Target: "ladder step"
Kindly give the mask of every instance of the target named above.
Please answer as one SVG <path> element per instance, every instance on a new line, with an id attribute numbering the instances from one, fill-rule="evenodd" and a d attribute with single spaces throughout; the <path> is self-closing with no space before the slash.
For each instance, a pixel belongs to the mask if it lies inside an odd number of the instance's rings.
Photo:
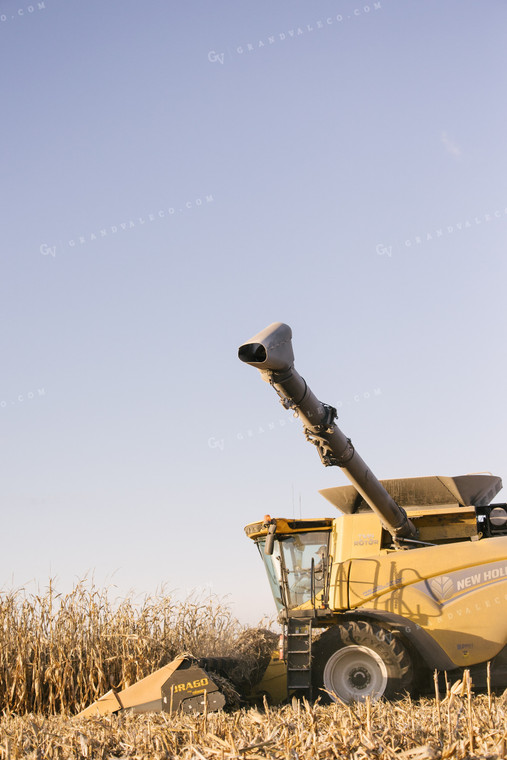
<path id="1" fill-rule="evenodd" d="M 289 690 L 304 690 L 308 692 L 311 697 L 312 691 L 312 673 L 311 669 L 312 665 L 311 653 L 312 645 L 312 620 L 306 619 L 293 619 L 288 621 L 287 630 L 286 652 L 287 672 L 287 686 Z"/>
<path id="2" fill-rule="evenodd" d="M 311 689 L 311 683 L 310 679 L 306 678 L 300 678 L 298 679 L 291 679 L 288 683 L 288 689 Z"/>

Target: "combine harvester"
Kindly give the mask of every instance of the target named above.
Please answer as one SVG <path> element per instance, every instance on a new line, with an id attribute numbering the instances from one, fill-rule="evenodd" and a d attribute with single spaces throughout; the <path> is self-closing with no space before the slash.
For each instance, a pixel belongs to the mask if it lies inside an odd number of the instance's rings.
<path id="1" fill-rule="evenodd" d="M 301 418 L 306 439 L 314 444 L 325 466 L 340 466 L 353 485 L 325 489 L 320 493 L 343 514 L 339 517 L 304 520 L 266 517 L 245 527 L 246 535 L 255 542 L 263 559 L 284 632 L 284 650 L 281 658 L 275 650 L 276 634 L 259 630 L 260 642 L 243 650 L 240 644 L 237 658 L 178 658 L 141 681 L 121 691 L 112 690 L 82 712 L 81 717 L 125 711 L 140 712 L 181 710 L 194 713 L 221 709 L 228 704 L 251 704 L 266 699 L 276 705 L 294 693 L 311 698 L 319 695 L 349 702 L 415 693 L 424 688 L 434 670 L 449 672 L 454 679 L 467 667 L 476 685 L 485 685 L 489 662 L 492 686 L 507 686 L 507 504 L 489 504 L 503 486 L 500 477 L 482 474 L 448 477 L 435 476 L 378 481 L 336 423 L 336 409 L 319 401 L 295 369 L 290 326 L 275 322 L 239 348 L 239 359 L 256 368 L 278 394 L 284 407 Z"/>
<path id="2" fill-rule="evenodd" d="M 327 693 L 346 702 L 418 692 L 435 669 L 459 676 L 461 669 L 468 668 L 476 685 L 485 685 L 488 662 L 491 667 L 491 683 L 496 686 L 507 686 L 507 504 L 489 504 L 503 486 L 499 476 L 480 474 L 451 477 L 420 477 L 378 481 L 336 423 L 336 409 L 319 401 L 295 369 L 290 326 L 275 322 L 239 348 L 239 359 L 256 368 L 279 395 L 283 406 L 301 418 L 306 439 L 315 445 L 324 466 L 340 466 L 353 485 L 326 489 L 319 492 L 343 513 L 341 517 L 306 520 L 267 517 L 244 528 L 261 552 L 286 636 L 287 691 L 307 694 Z M 326 629 L 317 639 L 314 629 Z"/>

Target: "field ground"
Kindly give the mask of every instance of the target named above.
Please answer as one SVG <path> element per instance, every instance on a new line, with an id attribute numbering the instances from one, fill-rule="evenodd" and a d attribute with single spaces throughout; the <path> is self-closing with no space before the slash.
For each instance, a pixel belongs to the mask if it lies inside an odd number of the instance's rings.
<path id="1" fill-rule="evenodd" d="M 302 760 L 308 758 L 362 760 L 366 758 L 410 760 L 437 760 L 448 758 L 505 758 L 507 749 L 507 696 L 472 695 L 466 693 L 438 701 L 434 698 L 415 701 L 407 699 L 394 703 L 357 704 L 349 707 L 341 704 L 324 705 L 293 701 L 290 705 L 262 710 L 246 709 L 230 713 L 212 713 L 195 717 L 158 714 L 131 716 L 111 716 L 87 720 L 63 716 L 13 715 L 0 717 L 0 760 L 31 759 L 35 760 L 98 759 L 128 758 L 143 760 L 170 758 L 185 760 Z"/>

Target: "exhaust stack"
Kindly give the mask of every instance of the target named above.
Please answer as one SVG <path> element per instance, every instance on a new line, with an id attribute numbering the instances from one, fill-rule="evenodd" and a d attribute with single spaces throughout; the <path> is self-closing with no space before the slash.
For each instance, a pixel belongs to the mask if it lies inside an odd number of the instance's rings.
<path id="1" fill-rule="evenodd" d="M 262 377 L 272 385 L 280 397 L 284 407 L 295 411 L 302 420 L 306 438 L 315 445 L 324 465 L 341 467 L 353 485 L 377 515 L 384 526 L 395 539 L 416 537 L 417 533 L 403 508 L 399 506 L 380 483 L 354 448 L 350 439 L 345 436 L 335 423 L 337 415 L 335 408 L 319 401 L 294 367 L 291 327 L 283 323 L 275 322 L 241 345 L 238 351 L 239 360 L 260 370 Z"/>

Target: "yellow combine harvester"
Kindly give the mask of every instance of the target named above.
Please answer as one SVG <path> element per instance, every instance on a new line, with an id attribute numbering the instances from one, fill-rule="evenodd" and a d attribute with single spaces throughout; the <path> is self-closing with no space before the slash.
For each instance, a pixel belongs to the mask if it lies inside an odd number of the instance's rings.
<path id="1" fill-rule="evenodd" d="M 469 667 L 475 684 L 485 683 L 488 661 L 493 685 L 507 685 L 507 504 L 489 504 L 502 486 L 500 477 L 482 474 L 453 477 L 425 477 L 378 481 L 336 423 L 336 409 L 319 401 L 295 369 L 290 326 L 275 322 L 239 348 L 239 359 L 257 369 L 278 394 L 284 407 L 301 418 L 307 440 L 314 444 L 325 466 L 340 466 L 353 485 L 320 491 L 342 513 L 342 517 L 305 520 L 267 517 L 244 528 L 260 550 L 286 636 L 287 690 L 314 696 L 322 690 L 347 702 L 417 691 L 434 669 L 447 672 Z M 317 639 L 314 629 L 326 629 Z"/>
<path id="2" fill-rule="evenodd" d="M 227 704 L 252 703 L 266 698 L 276 705 L 293 693 L 310 697 L 324 694 L 347 702 L 417 692 L 435 669 L 458 676 L 461 668 L 470 668 L 475 685 L 485 685 L 488 662 L 493 686 L 507 686 L 507 504 L 489 504 L 503 485 L 499 477 L 484 474 L 453 477 L 425 477 L 378 481 L 336 423 L 336 409 L 319 401 L 295 369 L 290 326 L 275 322 L 239 348 L 239 359 L 257 368 L 278 394 L 284 407 L 301 418 L 307 440 L 314 444 L 325 466 L 340 466 L 353 485 L 326 489 L 320 492 L 343 514 L 339 517 L 304 520 L 265 517 L 244 529 L 260 550 L 284 631 L 284 652 L 281 659 L 275 649 L 276 634 L 260 631 L 263 647 L 250 649 L 250 665 L 238 646 L 238 658 L 179 658 L 122 692 L 112 690 L 79 715 L 90 716 L 128 710 L 133 712 L 218 710 Z M 325 629 L 317 639 L 314 629 Z"/>

